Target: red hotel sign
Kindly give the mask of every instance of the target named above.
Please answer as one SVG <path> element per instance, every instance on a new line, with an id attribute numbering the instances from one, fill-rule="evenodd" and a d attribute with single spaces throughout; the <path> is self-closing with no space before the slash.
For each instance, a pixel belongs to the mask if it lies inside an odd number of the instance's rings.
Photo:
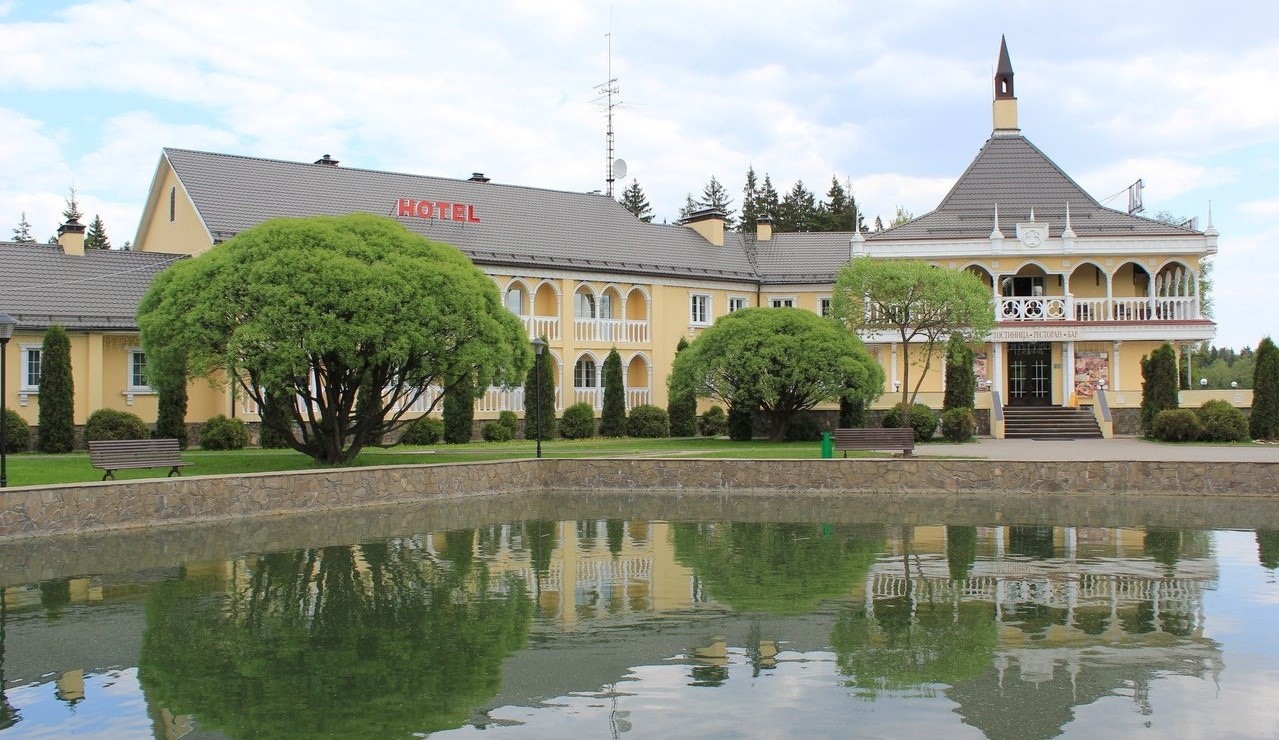
<path id="1" fill-rule="evenodd" d="M 424 200 L 415 200 L 402 198 L 398 200 L 397 214 L 401 217 L 413 217 L 425 219 L 449 220 L 457 222 L 479 223 L 480 219 L 475 215 L 475 208 L 472 204 Z"/>

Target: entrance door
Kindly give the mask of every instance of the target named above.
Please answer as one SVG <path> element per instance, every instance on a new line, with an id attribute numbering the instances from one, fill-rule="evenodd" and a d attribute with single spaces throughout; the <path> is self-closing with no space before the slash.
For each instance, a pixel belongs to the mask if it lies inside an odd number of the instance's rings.
<path id="1" fill-rule="evenodd" d="M 1049 343 L 1031 342 L 1033 343 L 1009 343 L 1008 348 L 1008 393 L 1010 406 L 1024 406 L 1051 405 L 1051 347 Z"/>

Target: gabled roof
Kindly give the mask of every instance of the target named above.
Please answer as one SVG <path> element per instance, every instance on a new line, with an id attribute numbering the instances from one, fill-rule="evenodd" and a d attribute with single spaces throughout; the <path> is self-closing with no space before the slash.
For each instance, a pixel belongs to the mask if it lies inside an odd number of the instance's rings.
<path id="1" fill-rule="evenodd" d="M 69 330 L 106 330 L 137 331 L 136 311 L 154 276 L 183 256 L 171 254 L 89 249 L 82 256 L 66 255 L 58 245 L 0 242 L 0 311 L 8 313 L 18 321 L 18 329 L 43 330 L 56 323 Z"/>
<path id="2" fill-rule="evenodd" d="M 739 239 L 722 247 L 711 244 L 687 227 L 643 223 L 608 196 L 315 164 L 310 164 L 167 148 L 163 152 L 214 239 L 221 241 L 272 218 L 343 214 L 365 212 L 391 216 L 424 237 L 456 246 L 477 263 L 699 278 L 756 281 L 756 275 Z M 399 199 L 439 201 L 472 205 L 479 223 L 398 216 Z"/>
<path id="3" fill-rule="evenodd" d="M 1202 232 L 1178 227 L 1104 207 L 1089 195 L 1051 160 L 1023 136 L 1000 134 L 991 137 L 935 210 L 898 227 L 866 237 L 869 242 L 900 240 L 987 238 L 994 228 L 994 210 L 998 206 L 1000 230 L 1007 236 L 1013 236 L 1017 222 L 1029 221 L 1032 209 L 1036 220 L 1049 222 L 1051 237 L 1059 237 L 1066 225 L 1066 204 L 1069 203 L 1071 228 L 1079 237 L 1166 236 L 1202 236 Z"/>

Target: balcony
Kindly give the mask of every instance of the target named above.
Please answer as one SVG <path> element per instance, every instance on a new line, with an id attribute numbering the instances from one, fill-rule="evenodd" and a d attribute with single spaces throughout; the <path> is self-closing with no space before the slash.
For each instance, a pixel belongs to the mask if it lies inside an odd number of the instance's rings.
<path id="1" fill-rule="evenodd" d="M 561 340 L 560 325 L 560 318 L 555 316 L 534 316 L 522 315 L 518 317 L 523 322 L 530 340 L 542 337 L 552 342 Z"/>
<path id="2" fill-rule="evenodd" d="M 650 340 L 650 323 L 646 320 L 587 318 L 576 318 L 574 322 L 574 340 L 580 342 L 605 342 L 635 344 L 647 344 Z"/>
<path id="3" fill-rule="evenodd" d="M 575 403 L 588 403 L 597 411 L 602 410 L 603 398 L 603 388 L 583 387 L 574 387 Z M 626 406 L 628 410 L 640 405 L 652 403 L 651 387 L 634 387 L 625 389 Z"/>
<path id="4" fill-rule="evenodd" d="M 1161 297 L 1078 298 L 1071 295 L 1059 296 L 1009 297 L 996 298 L 996 320 L 1002 322 L 1041 322 L 1064 321 L 1089 322 L 1125 322 L 1159 320 L 1171 321 L 1200 319 L 1199 299 L 1193 296 Z"/>

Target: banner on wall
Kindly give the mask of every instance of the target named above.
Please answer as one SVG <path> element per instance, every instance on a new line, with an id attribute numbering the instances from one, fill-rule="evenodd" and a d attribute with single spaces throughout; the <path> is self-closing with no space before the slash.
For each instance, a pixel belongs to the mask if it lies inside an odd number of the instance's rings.
<path id="1" fill-rule="evenodd" d="M 975 377 L 976 385 L 978 389 L 984 388 L 987 380 L 987 356 L 985 352 L 974 353 L 974 361 L 973 368 Z"/>
<path id="2" fill-rule="evenodd" d="M 1074 362 L 1075 395 L 1080 399 L 1093 398 L 1100 383 L 1107 380 L 1109 376 L 1109 368 L 1108 353 L 1100 352 L 1076 352 Z"/>

